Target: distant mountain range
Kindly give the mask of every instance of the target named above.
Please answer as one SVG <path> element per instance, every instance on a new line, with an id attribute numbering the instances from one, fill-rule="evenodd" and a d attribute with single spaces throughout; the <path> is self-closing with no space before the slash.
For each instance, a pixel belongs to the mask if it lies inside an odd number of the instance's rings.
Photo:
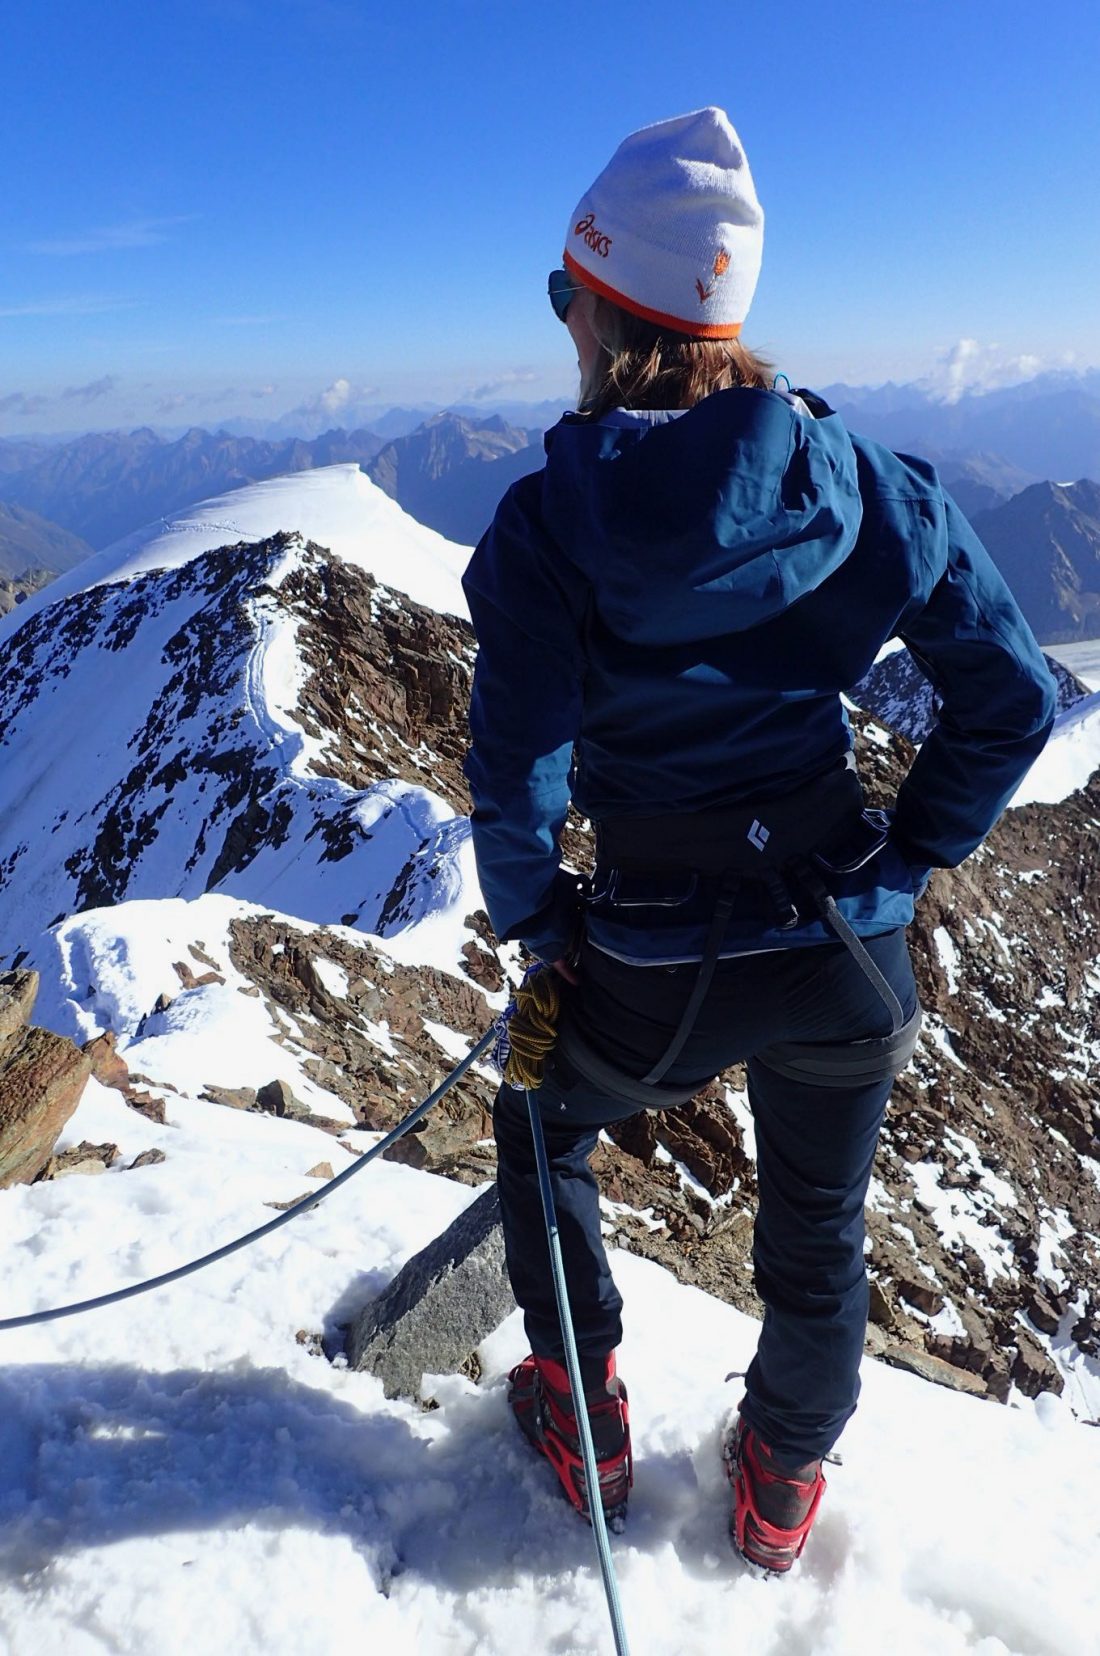
<path id="1" fill-rule="evenodd" d="M 1037 636 L 1045 643 L 1062 643 L 1100 636 L 1100 484 L 1085 479 L 1073 484 L 1037 483 L 994 509 L 974 514 L 973 526 L 1002 571 Z"/>
<path id="2" fill-rule="evenodd" d="M 8 504 L 0 499 L 0 580 L 12 580 L 36 569 L 56 574 L 73 567 L 89 555 L 93 549 L 88 542 L 21 506 Z"/>
<path id="3" fill-rule="evenodd" d="M 1049 373 L 1012 387 L 979 394 L 970 392 L 951 402 L 918 384 L 859 389 L 838 383 L 821 392 L 852 429 L 885 443 L 892 449 L 923 455 L 964 458 L 979 454 L 994 456 L 1027 473 L 1029 480 L 1052 479 L 1059 481 L 1100 476 L 1100 369 L 1083 374 Z"/>
<path id="4" fill-rule="evenodd" d="M 194 429 L 170 439 L 150 429 L 86 435 L 64 443 L 0 439 L 0 499 L 11 503 L 0 523 L 0 579 L 16 577 L 34 565 L 62 571 L 91 546 L 102 547 L 195 503 L 268 478 L 339 463 L 354 462 L 410 515 L 462 546 L 476 543 L 508 485 L 543 464 L 542 417 L 561 413 L 557 404 L 519 405 L 521 422 L 474 409 L 434 411 L 398 407 L 378 413 L 379 429 L 330 430 L 318 437 L 273 439 Z M 930 459 L 1000 565 L 1042 643 L 1060 643 L 1100 636 L 1100 485 L 1088 479 L 1100 476 L 1100 372 L 1081 375 L 1046 375 L 1010 389 L 945 401 L 923 386 L 827 387 L 826 394 L 852 428 Z M 70 544 L 57 540 L 65 532 L 80 539 Z"/>
<path id="5" fill-rule="evenodd" d="M 373 480 L 410 515 L 459 544 L 474 545 L 490 523 L 499 500 L 512 482 L 542 466 L 545 452 L 540 432 L 514 428 L 496 415 L 479 424 L 454 413 L 436 414 L 413 432 L 388 443 L 364 469 Z"/>
<path id="6" fill-rule="evenodd" d="M 94 433 L 53 448 L 0 441 L 0 498 L 47 518 L 99 549 L 174 511 L 255 481 L 344 462 L 366 463 L 385 446 L 383 438 L 367 431 L 332 431 L 310 441 L 292 438 L 277 442 L 194 429 L 169 443 L 147 427 L 131 432 Z"/>

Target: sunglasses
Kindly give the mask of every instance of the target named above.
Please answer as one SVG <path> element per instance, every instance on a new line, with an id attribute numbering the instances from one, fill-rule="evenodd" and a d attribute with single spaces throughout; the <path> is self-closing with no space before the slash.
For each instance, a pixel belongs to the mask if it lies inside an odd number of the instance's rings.
<path id="1" fill-rule="evenodd" d="M 561 268 L 550 271 L 548 281 L 548 295 L 555 314 L 561 322 L 565 323 L 569 306 L 575 294 L 582 290 L 583 284 L 577 283 L 567 270 Z"/>

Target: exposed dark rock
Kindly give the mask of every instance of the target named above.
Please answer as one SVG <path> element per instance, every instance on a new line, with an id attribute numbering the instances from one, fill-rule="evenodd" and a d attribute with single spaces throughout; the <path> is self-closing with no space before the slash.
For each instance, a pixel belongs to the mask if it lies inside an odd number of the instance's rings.
<path id="1" fill-rule="evenodd" d="M 983 1378 L 948 1362 L 928 1351 L 888 1339 L 873 1322 L 869 1328 L 867 1352 L 894 1367 L 900 1368 L 947 1388 L 977 1396 L 987 1395 L 988 1387 Z"/>
<path id="2" fill-rule="evenodd" d="M 32 1010 L 38 984 L 37 973 L 16 971 L 0 978 L 0 1188 L 35 1181 L 49 1164 L 54 1144 L 79 1102 L 91 1070 L 91 1059 L 68 1040 L 24 1022 Z"/>
<path id="3" fill-rule="evenodd" d="M 233 1089 L 210 1083 L 206 1083 L 200 1096 L 205 1100 L 237 1109 L 251 1110 L 257 1107 L 257 1093 L 255 1089 L 247 1087 Z"/>
<path id="4" fill-rule="evenodd" d="M 503 971 L 495 953 L 471 940 L 462 946 L 461 953 L 466 963 L 466 970 L 473 981 L 491 992 L 497 992 L 503 988 L 505 980 Z"/>
<path id="5" fill-rule="evenodd" d="M 1011 1371 L 1013 1382 L 1029 1398 L 1048 1391 L 1060 1396 L 1064 1388 L 1064 1380 L 1053 1361 L 1033 1337 L 1022 1328 L 1018 1335 L 1018 1352 Z"/>
<path id="6" fill-rule="evenodd" d="M 1041 1289 L 1037 1288 L 1028 1297 L 1025 1309 L 1032 1323 L 1042 1332 L 1048 1335 L 1053 1335 L 1057 1333 L 1066 1308 L 1064 1302 L 1061 1311 Z"/>
<path id="7" fill-rule="evenodd" d="M 225 984 L 225 978 L 214 969 L 209 970 L 197 976 L 186 962 L 174 962 L 173 967 L 184 989 L 189 990 L 211 984 Z"/>
<path id="8" fill-rule="evenodd" d="M 17 970 L 0 973 L 0 1058 L 11 1038 L 22 1031 L 30 1021 L 39 983 L 38 973 L 27 970 Z"/>
<path id="9" fill-rule="evenodd" d="M 109 1143 L 97 1144 L 83 1141 L 78 1145 L 50 1158 L 45 1169 L 39 1177 L 43 1180 L 55 1180 L 74 1175 L 98 1174 L 107 1171 L 118 1158 L 120 1153 L 117 1145 Z"/>
<path id="10" fill-rule="evenodd" d="M 131 1170 L 161 1164 L 167 1159 L 164 1151 L 154 1147 L 139 1154 L 130 1165 Z"/>
<path id="11" fill-rule="evenodd" d="M 127 1065 L 115 1049 L 116 1038 L 113 1032 L 108 1031 L 88 1042 L 82 1049 L 90 1058 L 92 1075 L 103 1085 L 124 1092 L 130 1089 L 130 1078 Z"/>
<path id="12" fill-rule="evenodd" d="M 381 1297 L 367 1306 L 352 1322 L 346 1343 L 350 1367 L 368 1371 L 382 1378 L 386 1397 L 419 1396 L 424 1373 L 453 1372 L 515 1307 L 505 1268 L 497 1192 L 494 1186 L 477 1198 L 438 1238 L 405 1264 Z"/>
<path id="13" fill-rule="evenodd" d="M 127 1097 L 127 1102 L 136 1112 L 155 1124 L 166 1125 L 166 1109 L 164 1100 L 141 1090 L 133 1090 Z"/>
<path id="14" fill-rule="evenodd" d="M 256 1108 L 265 1112 L 294 1119 L 306 1118 L 311 1112 L 297 1100 L 290 1085 L 284 1080 L 276 1079 L 258 1089 L 255 1102 Z"/>
<path id="15" fill-rule="evenodd" d="M 927 1280 L 913 1277 L 897 1279 L 897 1289 L 902 1298 L 914 1307 L 930 1315 L 934 1315 L 943 1309 L 945 1301 L 943 1292 L 934 1288 Z"/>

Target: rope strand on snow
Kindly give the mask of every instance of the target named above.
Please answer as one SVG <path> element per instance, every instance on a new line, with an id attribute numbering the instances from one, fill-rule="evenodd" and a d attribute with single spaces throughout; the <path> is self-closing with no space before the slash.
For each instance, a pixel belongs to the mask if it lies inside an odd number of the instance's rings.
<path id="1" fill-rule="evenodd" d="M 533 1092 L 525 1089 L 549 1248 L 553 1281 L 584 1467 L 589 1510 L 617 1656 L 630 1656 L 618 1587 L 603 1508 L 596 1457 L 587 1410 L 584 1404 L 584 1390 L 569 1301 L 559 1234 L 541 1119 Z"/>
<path id="2" fill-rule="evenodd" d="M 271 1221 L 200 1258 L 146 1281 L 87 1300 L 18 1317 L 0 1320 L 0 1332 L 56 1320 L 121 1301 L 181 1279 L 267 1236 L 317 1204 L 382 1154 L 423 1118 L 457 1081 L 497 1039 L 498 1031 L 495 1023 L 437 1088 L 375 1145 L 341 1173 Z"/>

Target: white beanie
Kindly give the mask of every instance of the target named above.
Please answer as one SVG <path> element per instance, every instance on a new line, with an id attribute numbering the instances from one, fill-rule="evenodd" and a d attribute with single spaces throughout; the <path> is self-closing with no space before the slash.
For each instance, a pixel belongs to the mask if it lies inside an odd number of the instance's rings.
<path id="1" fill-rule="evenodd" d="M 762 257 L 763 214 L 739 137 L 721 108 L 710 107 L 645 127 L 627 137 L 575 209 L 567 232 L 564 264 L 578 280 L 635 315 L 678 332 L 702 338 L 733 338 L 739 333 L 755 289 Z"/>

